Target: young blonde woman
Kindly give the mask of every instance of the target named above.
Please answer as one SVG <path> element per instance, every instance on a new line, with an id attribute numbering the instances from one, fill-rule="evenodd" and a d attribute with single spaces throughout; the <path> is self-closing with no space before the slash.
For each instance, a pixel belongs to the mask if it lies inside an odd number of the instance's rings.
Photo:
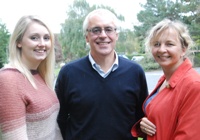
<path id="1" fill-rule="evenodd" d="M 59 102 L 56 95 L 53 90 L 54 56 L 54 38 L 52 33 L 49 28 L 39 17 L 30 15 L 21 17 L 16 25 L 14 30 L 11 36 L 9 44 L 9 63 L 5 67 L 0 70 L 0 126 L 1 134 L 0 139 L 3 140 L 62 140 L 61 134 L 56 121 L 58 112 L 60 107 Z"/>

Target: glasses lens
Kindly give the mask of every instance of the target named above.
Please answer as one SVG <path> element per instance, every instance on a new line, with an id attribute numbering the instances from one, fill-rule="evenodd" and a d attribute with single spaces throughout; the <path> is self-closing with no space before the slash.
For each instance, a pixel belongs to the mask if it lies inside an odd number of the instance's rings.
<path id="1" fill-rule="evenodd" d="M 102 32 L 103 29 L 104 31 L 107 35 L 111 35 L 112 34 L 115 32 L 116 28 L 110 27 L 106 27 L 102 29 L 103 28 L 97 27 L 93 27 L 95 28 L 89 29 L 86 31 L 90 32 L 95 35 L 100 35 Z"/>
<path id="2" fill-rule="evenodd" d="M 104 32 L 105 30 L 106 34 L 110 34 L 114 33 L 114 28 L 110 27 L 106 27 L 105 29 L 104 27 Z"/>
<path id="3" fill-rule="evenodd" d="M 95 27 L 91 29 L 91 32 L 96 35 L 99 35 L 102 31 L 103 30 L 99 27 Z"/>

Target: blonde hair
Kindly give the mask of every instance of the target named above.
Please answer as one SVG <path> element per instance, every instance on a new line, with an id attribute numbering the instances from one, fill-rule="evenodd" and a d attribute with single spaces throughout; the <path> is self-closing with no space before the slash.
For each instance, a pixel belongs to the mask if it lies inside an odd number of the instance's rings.
<path id="1" fill-rule="evenodd" d="M 15 68 L 21 72 L 28 80 L 32 85 L 33 87 L 37 89 L 34 79 L 34 78 L 29 69 L 23 64 L 21 54 L 21 49 L 18 48 L 17 45 L 22 39 L 28 27 L 32 22 L 36 22 L 44 26 L 48 31 L 50 35 L 51 44 L 51 48 L 49 53 L 45 59 L 39 65 L 37 69 L 39 73 L 44 80 L 47 85 L 48 86 L 52 89 L 53 89 L 54 71 L 55 58 L 54 45 L 54 36 L 50 29 L 49 28 L 38 16 L 28 15 L 29 16 L 24 16 L 20 18 L 16 25 L 12 34 L 10 38 L 9 47 L 9 62 L 7 66 Z"/>
<path id="2" fill-rule="evenodd" d="M 153 41 L 167 29 L 173 29 L 177 32 L 179 36 L 178 37 L 182 45 L 182 48 L 186 48 L 188 52 L 188 50 L 193 46 L 193 40 L 192 40 L 188 29 L 186 25 L 181 22 L 177 20 L 173 21 L 169 19 L 165 19 L 163 20 L 158 23 L 150 30 L 148 35 L 145 41 L 145 44 L 147 48 L 151 48 Z M 189 52 L 188 53 L 189 55 Z"/>

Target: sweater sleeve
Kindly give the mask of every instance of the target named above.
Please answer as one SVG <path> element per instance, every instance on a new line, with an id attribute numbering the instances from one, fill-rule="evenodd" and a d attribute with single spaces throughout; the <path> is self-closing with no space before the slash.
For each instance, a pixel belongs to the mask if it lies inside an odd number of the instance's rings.
<path id="1" fill-rule="evenodd" d="M 0 88 L 1 86 L 0 95 L 0 128 L 2 140 L 24 140 L 28 140 L 26 129 L 26 120 L 25 113 L 26 109 L 25 107 L 25 103 L 20 94 L 17 88 L 20 84 L 20 80 L 15 76 L 13 78 L 13 75 L 8 75 L 2 72 L 1 74 L 0 72 Z"/>
<path id="2" fill-rule="evenodd" d="M 140 137 L 145 138 L 146 136 L 146 134 L 142 132 L 140 128 L 140 124 L 141 118 L 145 116 L 145 115 L 142 109 L 143 102 L 144 102 L 148 95 L 148 90 L 145 74 L 144 72 L 141 68 L 141 72 L 139 80 L 140 78 L 141 82 L 140 83 L 141 87 L 140 87 L 141 89 L 139 103 L 138 101 L 137 116 L 136 114 L 137 118 L 137 121 L 132 128 L 131 131 L 132 136 L 136 137 Z"/>
<path id="3" fill-rule="evenodd" d="M 174 135 L 172 138 L 172 140 L 180 140 L 199 139 L 200 135 L 199 131 L 198 131 L 200 128 L 200 119 L 199 115 L 200 111 L 200 83 L 198 82 L 194 82 L 189 85 L 185 91 L 185 96 L 183 100 L 181 102 L 180 109 L 178 113 L 178 119 L 177 126 L 175 130 Z"/>
<path id="4" fill-rule="evenodd" d="M 65 95 L 65 90 L 67 90 L 66 81 L 65 81 L 66 79 L 63 71 L 61 70 L 56 81 L 55 90 L 60 103 L 60 110 L 58 114 L 57 120 L 59 127 L 61 131 L 62 136 L 64 139 L 66 134 L 65 134 L 67 126 L 67 119 L 68 117 L 66 101 L 65 101 L 66 99 L 64 93 Z"/>

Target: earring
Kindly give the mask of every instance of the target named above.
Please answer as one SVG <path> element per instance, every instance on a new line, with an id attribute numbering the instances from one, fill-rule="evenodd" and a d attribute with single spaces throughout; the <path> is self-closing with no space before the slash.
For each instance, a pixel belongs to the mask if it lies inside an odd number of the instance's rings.
<path id="1" fill-rule="evenodd" d="M 20 48 L 23 46 L 21 44 L 17 44 L 17 47 Z"/>

